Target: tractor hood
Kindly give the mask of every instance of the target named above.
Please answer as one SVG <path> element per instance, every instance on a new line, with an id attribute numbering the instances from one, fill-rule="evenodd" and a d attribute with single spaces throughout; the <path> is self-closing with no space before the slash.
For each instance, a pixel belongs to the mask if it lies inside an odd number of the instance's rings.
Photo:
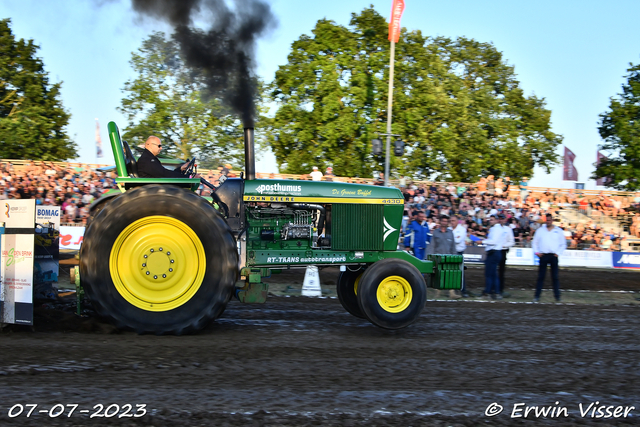
<path id="1" fill-rule="evenodd" d="M 308 181 L 259 179 L 244 181 L 244 201 L 320 203 L 354 203 L 377 204 L 404 204 L 404 199 L 401 191 L 395 188 L 391 188 L 360 184 L 353 184 L 337 182 L 326 182 Z"/>

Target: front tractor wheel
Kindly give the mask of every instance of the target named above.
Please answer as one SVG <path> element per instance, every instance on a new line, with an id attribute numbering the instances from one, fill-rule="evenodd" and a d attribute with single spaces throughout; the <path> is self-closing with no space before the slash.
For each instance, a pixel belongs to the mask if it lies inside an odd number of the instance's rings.
<path id="1" fill-rule="evenodd" d="M 98 314 L 111 318 L 118 327 L 133 329 L 139 333 L 180 334 L 198 330 L 222 313 L 232 294 L 237 276 L 237 253 L 234 239 L 226 223 L 207 201 L 188 191 L 171 186 L 150 185 L 126 192 L 107 205 L 87 230 L 80 253 L 80 277 L 84 288 Z"/>
<path id="2" fill-rule="evenodd" d="M 418 269 L 406 261 L 395 259 L 387 259 L 377 262 L 367 269 L 360 279 L 357 296 L 359 306 L 366 317 L 375 325 L 387 329 L 399 329 L 407 326 L 416 321 L 420 315 L 425 305 L 427 292 L 425 281 Z"/>

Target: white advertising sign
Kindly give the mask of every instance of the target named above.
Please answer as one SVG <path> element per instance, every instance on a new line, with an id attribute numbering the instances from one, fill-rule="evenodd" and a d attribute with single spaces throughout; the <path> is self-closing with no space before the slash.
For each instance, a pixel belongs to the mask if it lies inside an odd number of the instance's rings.
<path id="1" fill-rule="evenodd" d="M 5 229 L 18 228 L 34 228 L 35 208 L 35 200 L 31 199 L 19 200 L 21 199 L 12 199 L 10 200 L 3 200 L 0 206 L 0 222 L 5 222 Z"/>
<path id="2" fill-rule="evenodd" d="M 15 302 L 28 303 L 32 303 L 32 284 L 34 252 L 33 247 L 33 235 L 29 234 L 4 234 L 2 244 L 2 266 L 1 270 L 2 284 L 5 289 L 3 296 L 10 292 L 13 296 Z"/>
<path id="3" fill-rule="evenodd" d="M 61 226 L 60 229 L 60 243 L 59 245 L 60 249 L 68 249 L 79 250 L 82 242 L 84 233 L 85 231 L 85 227 Z"/>
<path id="4" fill-rule="evenodd" d="M 559 266 L 564 267 L 584 267 L 607 268 L 613 268 L 612 252 L 601 251 L 571 250 L 566 250 L 559 258 Z"/>
<path id="5" fill-rule="evenodd" d="M 0 222 L 5 222 L 5 229 L 1 239 L 0 274 L 0 316 L 5 323 L 33 324 L 33 284 L 34 250 L 35 200 L 29 199 L 27 200 L 8 200 L 2 202 L 4 206 L 0 205 Z"/>
<path id="6" fill-rule="evenodd" d="M 532 248 L 511 248 L 507 254 L 506 265 L 525 265 L 530 266 L 534 265 L 534 254 Z"/>

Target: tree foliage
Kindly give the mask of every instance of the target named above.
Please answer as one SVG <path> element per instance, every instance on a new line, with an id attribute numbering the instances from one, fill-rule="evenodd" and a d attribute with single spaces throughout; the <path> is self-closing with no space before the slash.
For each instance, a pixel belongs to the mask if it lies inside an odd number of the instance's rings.
<path id="1" fill-rule="evenodd" d="M 407 149 L 403 158 L 392 158 L 392 168 L 419 177 L 434 176 L 441 179 L 468 180 L 491 173 L 516 177 L 531 175 L 535 164 L 550 170 L 558 161 L 555 149 L 563 139 L 550 130 L 550 111 L 546 109 L 544 99 L 525 96 L 516 78 L 513 67 L 508 65 L 493 45 L 469 39 L 427 38 L 418 31 L 405 32 L 396 46 L 392 133 L 401 135 Z M 349 29 L 324 19 L 317 22 L 311 36 L 304 35 L 294 42 L 286 64 L 280 67 L 271 86 L 271 96 L 278 106 L 273 123 L 274 131 L 268 138 L 282 171 L 305 174 L 313 165 L 332 166 L 338 175 L 364 176 L 375 170 L 383 170 L 384 156 L 372 157 L 370 141 L 379 133 L 386 132 L 390 48 L 388 40 L 388 22 L 371 7 L 352 15 Z"/>
<path id="2" fill-rule="evenodd" d="M 599 132 L 605 143 L 600 149 L 614 153 L 608 159 L 604 159 L 597 167 L 592 177 L 594 179 L 607 177 L 607 186 L 621 190 L 636 191 L 640 190 L 640 65 L 631 64 L 627 71 L 627 83 L 622 86 L 622 93 L 615 98 L 610 98 L 610 106 L 608 111 L 600 115 Z"/>
<path id="3" fill-rule="evenodd" d="M 240 166 L 244 157 L 243 128 L 239 117 L 221 103 L 220 98 L 211 94 L 207 89 L 204 77 L 196 70 L 190 68 L 186 65 L 175 40 L 166 38 L 163 33 L 156 32 L 144 41 L 139 51 L 132 54 L 131 64 L 136 74 L 136 78 L 125 83 L 124 91 L 127 95 L 122 100 L 119 110 L 127 116 L 128 124 L 124 130 L 123 137 L 127 141 L 136 145 L 143 144 L 148 136 L 155 135 L 162 139 L 164 153 L 183 158 L 197 156 L 200 166 L 214 168 L 224 163 Z M 258 133 L 256 140 L 260 140 Z"/>
<path id="4" fill-rule="evenodd" d="M 61 83 L 51 84 L 42 62 L 36 55 L 38 47 L 32 40 L 16 40 L 11 30 L 9 19 L 0 20 L 0 158 L 51 160 L 66 160 L 77 156 L 75 143 L 69 139 L 66 130 L 71 115 L 64 110 L 60 96 Z"/>

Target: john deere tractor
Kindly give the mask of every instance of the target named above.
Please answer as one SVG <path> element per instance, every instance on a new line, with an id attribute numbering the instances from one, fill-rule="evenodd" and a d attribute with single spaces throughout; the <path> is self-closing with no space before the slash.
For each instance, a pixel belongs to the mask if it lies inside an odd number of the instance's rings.
<path id="1" fill-rule="evenodd" d="M 117 125 L 110 121 L 108 129 L 115 160 L 118 191 L 100 199 L 91 206 L 90 223 L 85 233 L 80 256 L 80 282 L 98 314 L 111 319 L 118 327 L 132 329 L 140 333 L 179 334 L 197 331 L 221 314 L 232 297 L 246 303 L 262 303 L 267 299 L 268 286 L 263 280 L 275 270 L 310 266 L 339 266 L 341 272 L 337 285 L 339 300 L 348 312 L 383 328 L 400 329 L 416 321 L 425 306 L 427 292 L 424 274 L 440 287 L 460 288 L 462 259 L 458 256 L 440 256 L 431 261 L 421 261 L 404 251 L 397 250 L 404 202 L 401 192 L 396 189 L 348 183 L 255 179 L 253 128 L 245 129 L 246 177 L 230 178 L 217 187 L 194 175 L 193 160 L 182 179 L 154 179 L 137 177 L 135 158 L 126 142 L 122 143 Z M 202 184 L 212 187 L 211 199 L 200 197 L 194 192 Z"/>

